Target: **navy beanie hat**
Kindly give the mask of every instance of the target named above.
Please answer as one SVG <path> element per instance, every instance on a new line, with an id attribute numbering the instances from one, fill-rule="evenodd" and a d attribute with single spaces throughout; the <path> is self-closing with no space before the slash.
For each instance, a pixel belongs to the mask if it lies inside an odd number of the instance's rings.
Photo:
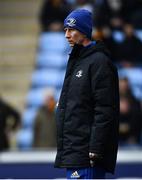
<path id="1" fill-rule="evenodd" d="M 92 28 L 93 24 L 92 20 L 92 16 L 91 12 L 87 11 L 89 10 L 82 9 L 78 9 L 73 11 L 66 17 L 66 19 L 64 21 L 64 28 L 69 27 L 75 29 L 76 29 L 81 32 L 87 36 L 87 38 L 91 39 L 92 35 Z"/>

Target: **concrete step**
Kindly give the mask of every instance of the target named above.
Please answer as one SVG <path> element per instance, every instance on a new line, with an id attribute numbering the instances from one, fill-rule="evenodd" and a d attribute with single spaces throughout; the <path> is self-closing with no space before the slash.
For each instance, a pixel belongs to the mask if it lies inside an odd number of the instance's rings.
<path id="1" fill-rule="evenodd" d="M 8 92 L 9 93 L 14 92 L 16 94 L 17 92 L 22 93 L 24 92 L 30 87 L 31 83 L 31 76 L 24 77 L 23 75 L 23 77 L 21 76 L 18 78 L 13 79 L 15 78 L 12 77 L 11 79 L 6 79 L 6 77 L 4 81 L 4 79 L 0 79 L 1 86 L 0 89 L 1 94 Z M 21 77 L 21 80 L 20 78 Z"/>
<path id="2" fill-rule="evenodd" d="M 0 68 L 0 79 L 6 78 L 5 79 L 11 78 L 9 79 L 21 78 L 18 76 L 25 76 L 25 78 L 31 74 L 33 69 L 34 68 L 28 67 L 26 68 L 21 69 L 17 68 L 18 69 L 10 68 Z"/>
<path id="3" fill-rule="evenodd" d="M 18 75 L 16 74 L 20 74 L 23 75 L 21 74 L 25 75 L 30 73 L 34 70 L 34 66 L 23 66 L 22 68 L 22 65 L 20 66 L 15 67 L 14 65 L 12 66 L 8 65 L 10 66 L 0 66 L 0 75 L 1 75 L 0 79 L 4 77 L 11 77 L 11 75 L 15 76 L 15 74 Z"/>
<path id="4" fill-rule="evenodd" d="M 25 61 L 29 61 L 29 58 L 33 58 L 36 52 L 36 48 L 35 50 L 33 46 L 33 49 L 25 49 L 27 48 L 20 49 L 20 50 L 19 52 L 17 47 L 17 51 L 11 50 L 11 52 L 10 52 L 7 50 L 3 51 L 0 53 L 1 59 L 3 58 L 6 62 L 6 59 L 10 60 L 14 59 L 12 58 L 14 57 L 18 59 L 19 58 L 18 62 L 19 60 L 20 62 L 20 58 L 18 57 L 22 56 L 20 57 L 24 59 L 25 57 Z"/>
<path id="5" fill-rule="evenodd" d="M 26 34 L 30 33 L 34 35 L 34 34 L 39 32 L 39 27 L 38 20 L 36 19 L 28 19 L 12 18 L 0 18 L 0 34 L 7 34 L 5 35 L 14 34 Z"/>
<path id="6" fill-rule="evenodd" d="M 33 17 L 31 16 L 35 17 L 35 15 L 37 15 L 41 6 L 42 0 L 1 0 L 0 3 L 0 16 L 21 16 L 30 17 L 28 16 Z"/>
<path id="7" fill-rule="evenodd" d="M 39 30 L 38 16 L 41 5 L 44 0 L 0 0 L 0 59 L 0 92 L 2 96 L 5 99 L 18 109 L 23 111 L 25 104 L 27 93 L 31 83 L 31 76 L 34 68 L 35 58 L 37 47 L 37 42 Z"/>
<path id="8" fill-rule="evenodd" d="M 37 48 L 37 36 L 26 35 L 20 36 L 22 35 L 15 35 L 11 36 L 0 36 L 0 43 L 1 41 L 0 48 L 0 55 L 1 59 L 0 63 L 0 67 L 13 66 L 17 67 L 18 66 L 22 65 L 29 66 L 33 66 L 35 60 L 35 56 Z"/>
<path id="9" fill-rule="evenodd" d="M 2 33 L 7 34 L 16 32 L 17 33 L 37 32 L 39 30 L 38 19 L 40 9 L 42 4 L 42 0 L 0 0 L 0 34 Z"/>
<path id="10" fill-rule="evenodd" d="M 3 35 L 0 34 L 0 48 L 9 48 L 9 47 L 13 49 L 16 45 L 17 48 L 23 48 L 23 46 L 27 47 L 28 49 L 29 47 L 32 48 L 35 44 L 36 46 L 37 40 L 37 36 L 36 32 L 34 35 L 33 33 L 25 34 L 23 32 L 22 36 L 20 33 L 20 35 L 15 32 L 15 34 Z"/>
<path id="11" fill-rule="evenodd" d="M 0 84 L 1 84 L 0 88 L 2 88 L 2 85 L 7 84 L 9 84 L 11 86 L 15 86 L 15 82 L 18 85 L 19 82 L 20 84 L 24 82 L 27 82 L 27 85 L 31 80 L 32 72 L 33 70 L 29 68 L 30 69 L 24 70 L 26 69 L 21 69 L 13 70 L 15 69 L 11 70 L 9 67 L 9 69 L 5 69 L 1 70 L 0 68 Z"/>
<path id="12" fill-rule="evenodd" d="M 3 86 L 0 88 L 1 92 L 1 94 L 11 94 L 11 93 L 15 94 L 20 93 L 21 95 L 27 93 L 28 90 L 30 86 L 30 83 L 27 83 L 27 81 L 21 81 L 23 82 L 18 81 L 14 81 L 16 82 L 13 82 L 13 84 L 6 84 L 6 83 L 1 85 Z"/>
<path id="13" fill-rule="evenodd" d="M 19 57 L 21 54 L 21 56 L 25 56 L 27 53 L 27 58 L 28 56 L 31 57 L 36 53 L 36 47 L 32 46 L 33 47 L 28 48 L 28 46 L 26 47 L 16 47 L 18 48 L 14 47 L 10 48 L 11 47 L 1 49 L 0 53 L 3 58 L 11 56 L 13 56 L 17 57 L 15 56 Z"/>
<path id="14" fill-rule="evenodd" d="M 4 55 L 0 58 L 2 59 L 0 62 L 0 69 L 7 68 L 13 69 L 16 70 L 20 68 L 20 69 L 24 69 L 26 70 L 28 68 L 33 69 L 33 68 L 35 65 L 35 55 L 31 54 L 26 54 L 28 55 L 24 54 L 25 55 L 17 54 L 12 56 L 10 53 L 9 55 L 5 56 Z"/>

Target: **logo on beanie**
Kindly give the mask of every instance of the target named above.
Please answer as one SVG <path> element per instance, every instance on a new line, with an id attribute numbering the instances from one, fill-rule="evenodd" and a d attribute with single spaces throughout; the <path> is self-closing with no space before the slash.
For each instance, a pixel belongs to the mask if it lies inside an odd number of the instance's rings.
<path id="1" fill-rule="evenodd" d="M 76 24 L 76 20 L 74 18 L 70 18 L 68 19 L 66 24 L 71 27 L 75 26 Z"/>

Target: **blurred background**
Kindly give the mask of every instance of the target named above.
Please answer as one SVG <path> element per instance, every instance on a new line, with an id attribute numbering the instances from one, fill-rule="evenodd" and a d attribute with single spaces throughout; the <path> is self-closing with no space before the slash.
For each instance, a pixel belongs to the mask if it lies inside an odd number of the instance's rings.
<path id="1" fill-rule="evenodd" d="M 0 0 L 0 169 L 1 173 L 0 178 L 65 178 L 65 170 L 54 169 L 53 165 L 56 152 L 56 134 L 55 117 L 56 103 L 58 102 L 65 73 L 68 55 L 70 49 L 64 36 L 63 25 L 64 18 L 68 15 L 71 10 L 79 8 L 85 8 L 92 12 L 94 21 L 93 34 L 93 40 L 103 40 L 112 54 L 112 60 L 117 67 L 119 72 L 120 106 L 119 149 L 117 166 L 115 175 L 108 175 L 108 178 L 124 178 L 129 177 L 142 178 L 142 83 L 142 0 L 44 0 Z M 25 170 L 28 172 L 26 175 Z"/>

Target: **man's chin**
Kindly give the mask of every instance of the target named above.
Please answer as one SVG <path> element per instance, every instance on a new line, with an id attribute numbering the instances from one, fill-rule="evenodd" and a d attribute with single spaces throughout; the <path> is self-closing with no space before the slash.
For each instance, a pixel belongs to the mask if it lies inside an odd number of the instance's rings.
<path id="1" fill-rule="evenodd" d="M 74 47 L 74 44 L 70 44 L 70 47 Z"/>
<path id="2" fill-rule="evenodd" d="M 70 47 L 73 47 L 74 45 L 74 43 L 71 43 L 69 42 Z"/>

